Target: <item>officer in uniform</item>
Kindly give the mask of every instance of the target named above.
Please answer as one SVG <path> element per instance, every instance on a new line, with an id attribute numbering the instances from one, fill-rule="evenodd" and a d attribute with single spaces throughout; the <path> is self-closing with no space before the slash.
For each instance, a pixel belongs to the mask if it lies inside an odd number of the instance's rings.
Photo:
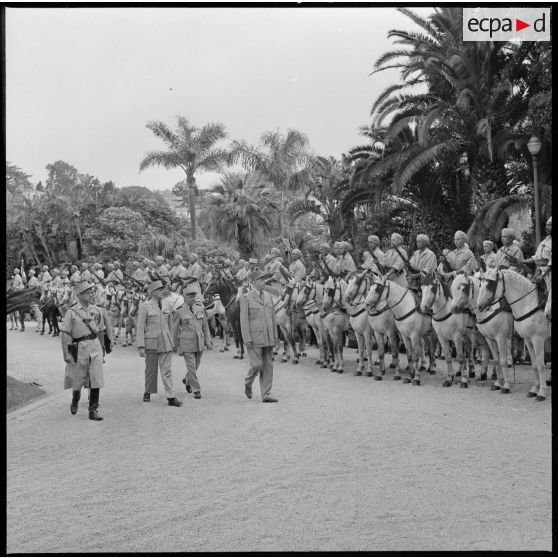
<path id="1" fill-rule="evenodd" d="M 137 281 L 143 285 L 144 285 L 149 281 L 149 277 L 144 264 L 137 261 L 132 261 L 132 272 L 131 276 Z"/>
<path id="2" fill-rule="evenodd" d="M 395 282 L 404 287 L 408 287 L 405 268 L 405 262 L 395 249 L 394 245 L 405 258 L 407 258 L 407 254 L 402 246 L 403 240 L 402 236 L 397 233 L 393 233 L 390 238 L 392 247 L 386 251 L 384 259 L 384 269 L 386 270 L 386 274 L 385 278 Z"/>
<path id="3" fill-rule="evenodd" d="M 90 302 L 94 285 L 82 281 L 73 291 L 79 302 L 67 311 L 60 329 L 64 361 L 66 362 L 65 389 L 72 389 L 73 393 L 70 409 L 72 414 L 77 413 L 82 387 L 90 387 L 89 420 L 99 421 L 104 419 L 98 414 L 99 394 L 104 382 L 103 371 L 103 349 L 101 341 L 105 328 L 100 310 Z M 77 361 L 72 355 L 68 347 L 72 343 L 77 344 Z"/>
<path id="4" fill-rule="evenodd" d="M 25 288 L 19 267 L 14 269 L 14 274 L 12 284 L 12 290 L 15 292 L 23 290 Z"/>
<path id="5" fill-rule="evenodd" d="M 190 262 L 190 266 L 188 267 L 187 276 L 192 277 L 197 280 L 192 283 L 197 289 L 197 293 L 196 298 L 198 302 L 202 302 L 203 298 L 201 294 L 201 284 L 203 277 L 203 271 L 201 266 L 198 260 L 197 254 L 191 253 L 189 257 Z"/>
<path id="6" fill-rule="evenodd" d="M 486 268 L 491 267 L 497 267 L 497 260 L 495 252 L 493 251 L 494 247 L 494 243 L 490 240 L 486 239 L 488 240 L 483 241 L 483 252 L 484 252 L 481 256 L 481 258 L 484 262 Z"/>
<path id="7" fill-rule="evenodd" d="M 297 284 L 303 281 L 306 275 L 306 268 L 302 260 L 302 252 L 298 249 L 294 248 L 291 253 L 292 262 L 289 267 L 289 273 L 296 285 Z"/>
<path id="8" fill-rule="evenodd" d="M 187 277 L 187 268 L 183 264 L 183 257 L 177 253 L 174 258 L 174 264 L 170 271 L 171 290 L 176 291 L 180 290 L 181 281 Z"/>
<path id="9" fill-rule="evenodd" d="M 59 289 L 63 286 L 63 282 L 61 277 L 60 274 L 60 270 L 56 267 L 53 271 L 53 277 L 51 282 L 53 288 Z"/>
<path id="10" fill-rule="evenodd" d="M 336 273 L 337 260 L 335 256 L 331 253 L 331 249 L 328 243 L 325 242 L 319 245 L 320 257 L 321 263 L 324 264 L 325 270 L 328 273 Z"/>
<path id="11" fill-rule="evenodd" d="M 361 267 L 373 271 L 374 273 L 381 274 L 381 272 L 377 265 L 376 260 L 383 268 L 385 256 L 384 252 L 379 248 L 380 244 L 379 236 L 375 235 L 368 235 L 368 246 L 369 250 L 364 252 L 364 259 Z"/>
<path id="12" fill-rule="evenodd" d="M 174 313 L 172 325 L 172 334 L 173 344 L 179 355 L 183 355 L 186 364 L 187 372 L 184 382 L 188 392 L 193 391 L 195 399 L 201 399 L 201 390 L 197 374 L 204 348 L 212 349 L 212 341 L 204 308 L 199 308 L 195 301 L 197 291 L 194 285 L 190 284 L 183 291 L 185 304 Z"/>
<path id="13" fill-rule="evenodd" d="M 356 271 L 357 268 L 353 258 L 350 252 L 351 245 L 346 241 L 341 241 L 339 244 L 338 273 L 347 281 L 350 274 Z"/>
<path id="14" fill-rule="evenodd" d="M 446 272 L 442 269 L 440 270 L 446 279 L 453 279 L 459 270 L 468 274 L 472 274 L 476 266 L 476 261 L 474 255 L 470 249 L 464 245 L 467 243 L 467 236 L 463 231 L 459 230 L 454 233 L 454 243 L 457 248 L 447 254 L 446 259 L 452 271 Z"/>
<path id="15" fill-rule="evenodd" d="M 501 232 L 502 247 L 500 248 L 496 254 L 496 264 L 499 269 L 511 269 L 519 273 L 520 273 L 520 269 L 512 263 L 508 256 L 511 256 L 513 260 L 523 261 L 523 255 L 521 250 L 517 244 L 514 244 L 515 236 L 514 230 L 510 228 L 503 228 Z"/>
<path id="16" fill-rule="evenodd" d="M 169 327 L 169 316 L 163 312 L 162 300 L 166 293 L 162 281 L 157 280 L 149 285 L 148 293 L 152 297 L 138 307 L 136 342 L 140 357 L 145 358 L 145 389 L 143 401 L 150 402 L 150 393 L 157 393 L 157 369 L 160 368 L 161 375 L 169 406 L 181 407 L 182 403 L 174 395 L 172 375 L 172 363 L 173 345 Z"/>
<path id="17" fill-rule="evenodd" d="M 239 284 L 243 284 L 248 278 L 250 273 L 250 264 L 244 260 L 242 258 L 239 262 L 239 268 L 235 276 Z"/>
<path id="18" fill-rule="evenodd" d="M 273 304 L 270 294 L 262 290 L 264 285 L 262 272 L 256 270 L 251 277 L 253 288 L 240 297 L 240 316 L 241 330 L 249 361 L 251 366 L 245 378 L 245 393 L 248 398 L 252 399 L 252 385 L 255 379 L 259 374 L 262 402 L 273 403 L 279 401 L 271 395 L 271 391 L 273 380 L 273 348 L 277 342 L 277 329 Z"/>
<path id="19" fill-rule="evenodd" d="M 119 283 L 118 276 L 115 271 L 115 268 L 113 264 L 109 262 L 107 265 L 107 276 L 105 282 L 107 283 L 111 283 L 115 284 Z"/>

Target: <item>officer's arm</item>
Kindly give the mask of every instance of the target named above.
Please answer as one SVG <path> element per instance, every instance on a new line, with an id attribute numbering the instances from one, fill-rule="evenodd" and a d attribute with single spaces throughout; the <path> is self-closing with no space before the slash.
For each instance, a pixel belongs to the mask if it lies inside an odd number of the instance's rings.
<path id="1" fill-rule="evenodd" d="M 67 311 L 64 318 L 62 326 L 60 328 L 60 335 L 63 353 L 63 357 L 65 362 L 72 362 L 68 349 L 68 345 L 72 343 L 72 338 L 70 333 L 72 329 L 72 311 Z"/>
<path id="2" fill-rule="evenodd" d="M 245 344 L 252 343 L 249 320 L 248 309 L 248 301 L 246 300 L 246 296 L 242 296 L 239 301 L 240 307 L 240 319 L 241 329 L 243 340 Z"/>
<path id="3" fill-rule="evenodd" d="M 178 311 L 173 312 L 170 319 L 170 331 L 173 347 L 178 347 L 178 341 L 180 329 L 181 319 L 179 309 Z"/>
<path id="4" fill-rule="evenodd" d="M 136 343 L 138 349 L 145 348 L 145 339 L 144 339 L 146 319 L 146 303 L 141 303 L 138 312 L 137 322 Z"/>
<path id="5" fill-rule="evenodd" d="M 204 342 L 206 346 L 212 346 L 212 341 L 211 334 L 209 329 L 207 317 L 204 312 L 203 320 L 203 324 Z"/>

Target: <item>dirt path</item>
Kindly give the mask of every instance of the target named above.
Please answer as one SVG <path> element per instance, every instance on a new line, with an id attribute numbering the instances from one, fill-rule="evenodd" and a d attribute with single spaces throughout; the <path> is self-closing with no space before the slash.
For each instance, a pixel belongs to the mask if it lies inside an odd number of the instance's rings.
<path id="1" fill-rule="evenodd" d="M 467 390 L 440 387 L 440 376 L 425 377 L 425 385 L 418 387 L 352 375 L 356 351 L 347 349 L 346 374 L 340 375 L 313 366 L 317 351 L 312 350 L 301 365 L 276 364 L 274 394 L 281 401 L 275 405 L 262 405 L 256 383 L 254 400 L 245 399 L 242 381 L 248 362 L 233 360 L 231 353 L 206 352 L 200 372 L 203 398 L 197 402 L 180 389 L 183 408 L 169 408 L 161 391 L 149 404 L 143 402 L 143 364 L 135 348 L 118 347 L 108 358 L 100 410 L 106 419 L 100 423 L 89 422 L 84 404 L 75 417 L 69 413 L 70 392 L 62 390 L 63 369 L 59 341 L 32 332 L 8 332 L 8 374 L 22 380 L 39 382 L 50 395 L 7 416 L 7 549 L 9 553 L 274 551 L 505 550 L 551 550 L 551 403 L 527 400 L 529 372 L 522 366 L 511 396 L 492 392 L 485 386 L 473 385 Z M 182 389 L 183 360 L 173 357 L 174 383 Z"/>

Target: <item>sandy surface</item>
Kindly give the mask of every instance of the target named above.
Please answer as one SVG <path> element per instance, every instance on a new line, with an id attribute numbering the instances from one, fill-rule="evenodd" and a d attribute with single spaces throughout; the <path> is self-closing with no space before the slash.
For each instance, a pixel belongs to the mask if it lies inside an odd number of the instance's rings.
<path id="1" fill-rule="evenodd" d="M 70 391 L 63 391 L 63 365 L 59 341 L 30 330 L 24 333 L 8 331 L 8 374 L 25 381 L 38 381 L 49 395 L 7 415 L 7 549 L 9 553 L 120 552 L 479 550 L 551 550 L 551 400 L 538 404 L 525 397 L 531 376 L 525 367 L 516 370 L 518 382 L 507 397 L 473 382 L 468 390 L 440 387 L 440 376 L 426 376 L 420 387 L 353 376 L 357 352 L 346 348 L 346 372 L 342 376 L 315 367 L 316 349 L 297 366 L 276 363 L 274 389 L 279 404 L 261 404 L 257 382 L 252 401 L 243 396 L 243 378 L 248 361 L 232 360 L 232 353 L 205 352 L 199 375 L 203 397 L 199 402 L 183 391 L 184 360 L 175 355 L 173 362 L 175 383 L 184 407 L 169 408 L 162 391 L 143 404 L 143 363 L 134 348 L 118 346 L 107 359 L 100 411 L 106 419 L 98 424 L 87 419 L 86 396 L 76 416 L 69 414 Z"/>

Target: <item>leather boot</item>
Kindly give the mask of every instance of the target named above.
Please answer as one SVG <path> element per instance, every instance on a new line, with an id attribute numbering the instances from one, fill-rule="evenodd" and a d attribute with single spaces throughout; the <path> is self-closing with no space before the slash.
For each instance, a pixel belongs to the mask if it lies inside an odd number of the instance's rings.
<path id="1" fill-rule="evenodd" d="M 78 410 L 78 405 L 81 395 L 81 390 L 74 390 L 72 394 L 72 400 L 70 408 L 72 415 L 76 414 Z"/>
<path id="2" fill-rule="evenodd" d="M 99 405 L 99 398 L 100 388 L 91 388 L 90 396 L 89 415 L 89 420 L 100 421 L 104 418 L 99 415 L 97 410 Z"/>

